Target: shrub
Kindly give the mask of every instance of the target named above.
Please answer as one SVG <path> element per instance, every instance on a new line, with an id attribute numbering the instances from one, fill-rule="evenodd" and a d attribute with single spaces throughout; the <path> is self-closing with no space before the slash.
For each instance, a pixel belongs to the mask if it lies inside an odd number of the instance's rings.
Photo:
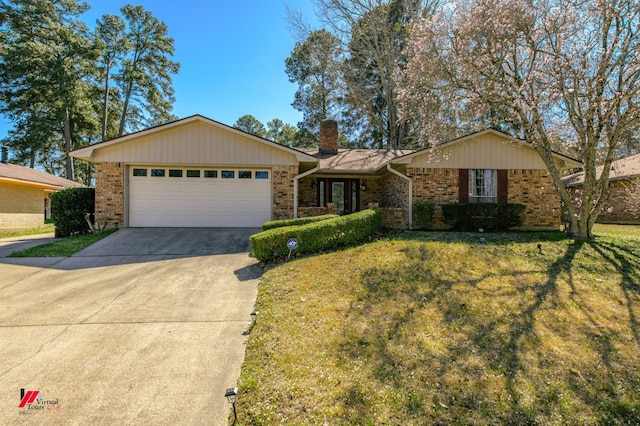
<path id="1" fill-rule="evenodd" d="M 90 228 L 86 221 L 85 215 L 88 213 L 94 213 L 95 197 L 95 190 L 92 188 L 69 188 L 51 195 L 51 201 L 52 219 L 55 225 L 56 231 L 56 236 L 65 237 L 77 234 L 85 234 L 91 232 Z"/>
<path id="2" fill-rule="evenodd" d="M 340 246 L 358 243 L 368 236 L 372 235 L 380 230 L 382 217 L 380 210 L 365 210 L 353 214 L 320 221 L 312 222 L 304 225 L 275 228 L 255 234 L 250 237 L 253 253 L 258 260 L 265 262 L 288 253 L 287 242 L 290 238 L 296 238 L 298 244 L 297 253 L 306 253 L 335 248 Z"/>
<path id="3" fill-rule="evenodd" d="M 276 228 L 290 226 L 297 226 L 309 223 L 316 222 L 339 217 L 338 215 L 332 214 L 317 216 L 300 218 L 279 220 L 276 220 L 263 223 L 262 227 L 263 231 Z"/>
<path id="4" fill-rule="evenodd" d="M 525 206 L 521 204 L 505 203 L 454 203 L 442 206 L 444 219 L 453 225 L 454 229 L 462 231 L 475 231 L 482 229 L 489 231 L 505 231 L 517 226 L 522 225 L 524 217 Z"/>
<path id="5" fill-rule="evenodd" d="M 435 203 L 428 201 L 419 201 L 414 204 L 414 212 L 418 222 L 418 224 L 424 228 L 428 228 L 431 226 L 435 208 Z"/>

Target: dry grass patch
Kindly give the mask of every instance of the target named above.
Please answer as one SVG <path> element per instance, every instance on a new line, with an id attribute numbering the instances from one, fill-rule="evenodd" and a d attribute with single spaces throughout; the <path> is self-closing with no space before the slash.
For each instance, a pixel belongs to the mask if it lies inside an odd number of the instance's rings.
<path id="1" fill-rule="evenodd" d="M 479 234 L 445 233 L 408 233 L 344 251 L 296 260 L 270 268 L 263 277 L 256 306 L 261 315 L 250 336 L 239 387 L 238 424 L 499 424 L 640 424 L 640 231 L 632 226 L 622 230 L 603 228 L 598 242 L 587 243 L 529 234 L 486 234 L 486 245 L 478 241 Z"/>

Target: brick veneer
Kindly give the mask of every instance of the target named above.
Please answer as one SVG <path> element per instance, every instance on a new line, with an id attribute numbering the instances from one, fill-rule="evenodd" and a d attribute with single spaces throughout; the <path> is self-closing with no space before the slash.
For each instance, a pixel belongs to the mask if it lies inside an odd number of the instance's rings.
<path id="1" fill-rule="evenodd" d="M 555 228 L 560 226 L 561 220 L 560 198 L 554 188 L 552 178 L 546 170 L 509 170 L 508 181 L 508 202 L 524 204 L 526 207 L 523 228 L 541 227 L 546 228 Z M 407 168 L 407 175 L 413 179 L 413 201 L 432 201 L 437 205 L 434 214 L 433 225 L 437 227 L 445 226 L 441 205 L 459 201 L 458 189 L 459 169 L 441 169 Z"/>
<path id="2" fill-rule="evenodd" d="M 607 201 L 602 211 L 596 221 L 600 223 L 640 224 L 640 209 L 636 210 L 628 205 L 628 197 L 633 196 L 633 191 L 636 191 L 638 188 L 632 179 L 616 181 L 610 181 L 609 196 Z M 571 187 L 569 190 L 574 200 L 579 201 L 581 198 L 581 187 Z M 640 195 L 636 193 L 635 196 L 637 199 Z M 580 204 L 576 202 L 576 205 Z"/>
<path id="3" fill-rule="evenodd" d="M 293 201 L 294 185 L 293 183 L 294 177 L 298 175 L 299 166 L 273 166 L 272 171 L 272 188 L 273 206 L 272 210 L 273 220 L 286 219 L 293 218 Z"/>
<path id="4" fill-rule="evenodd" d="M 556 228 L 561 225 L 561 201 L 559 195 L 555 189 L 552 177 L 548 171 L 544 170 L 509 170 L 508 181 L 508 202 L 524 204 L 526 208 L 523 228 L 531 227 Z"/>
<path id="5" fill-rule="evenodd" d="M 124 204 L 125 199 L 124 194 L 124 164 L 119 162 L 100 162 L 95 165 L 96 183 L 96 194 L 95 201 L 96 219 L 100 225 L 105 225 L 109 227 L 124 225 Z"/>
<path id="6" fill-rule="evenodd" d="M 0 229 L 27 229 L 44 227 L 44 216 L 45 200 L 48 196 L 43 189 L 10 183 L 2 183 L 0 186 L 0 212 Z"/>

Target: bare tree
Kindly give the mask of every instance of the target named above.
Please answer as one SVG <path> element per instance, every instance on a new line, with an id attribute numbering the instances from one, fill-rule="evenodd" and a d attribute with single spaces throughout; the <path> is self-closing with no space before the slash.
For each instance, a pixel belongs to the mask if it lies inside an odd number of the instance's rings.
<path id="1" fill-rule="evenodd" d="M 590 238 L 592 227 L 608 196 L 610 166 L 619 143 L 626 130 L 638 122 L 640 114 L 640 9 L 638 0 L 463 0 L 443 7 L 432 19 L 416 23 L 411 42 L 411 56 L 404 74 L 405 84 L 401 98 L 409 111 L 416 111 L 416 104 L 438 105 L 439 88 L 444 85 L 448 91 L 458 93 L 458 108 L 472 106 L 477 116 L 491 110 L 499 111 L 505 121 L 515 123 L 527 140 L 532 143 L 549 170 L 560 196 L 568 211 L 569 233 L 578 238 Z M 573 204 L 569 193 L 562 184 L 560 171 L 552 156 L 553 149 L 574 153 L 582 162 L 586 178 L 578 207 Z M 604 165 L 601 177 L 596 177 L 596 167 L 600 164 Z"/>
<path id="2" fill-rule="evenodd" d="M 440 0 L 315 0 L 316 14 L 323 27 L 341 42 L 343 62 L 341 69 L 341 91 L 344 95 L 344 104 L 351 112 L 350 119 L 369 129 L 364 133 L 369 137 L 377 139 L 377 145 L 395 148 L 405 145 L 405 126 L 399 122 L 397 99 L 397 84 L 399 72 L 404 66 L 403 50 L 410 31 L 409 24 L 416 18 L 430 15 Z M 290 25 L 299 36 L 311 30 L 300 14 L 290 10 L 289 15 Z"/>

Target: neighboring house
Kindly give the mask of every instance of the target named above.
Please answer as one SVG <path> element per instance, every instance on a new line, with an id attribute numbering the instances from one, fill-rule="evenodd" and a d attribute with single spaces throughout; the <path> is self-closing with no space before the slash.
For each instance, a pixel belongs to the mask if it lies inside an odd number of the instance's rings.
<path id="1" fill-rule="evenodd" d="M 640 154 L 613 161 L 612 163 L 609 178 L 609 195 L 606 204 L 596 222 L 605 223 L 636 224 L 640 224 Z M 583 171 L 563 178 L 563 182 L 573 195 L 576 200 L 580 199 L 581 190 L 584 183 L 585 175 Z M 604 168 L 601 166 L 596 169 L 596 177 L 600 177 Z"/>
<path id="2" fill-rule="evenodd" d="M 335 212 L 345 214 L 376 206 L 382 209 L 384 226 L 412 227 L 412 206 L 416 201 L 430 200 L 439 205 L 461 201 L 489 201 L 521 203 L 527 206 L 524 226 L 530 228 L 558 228 L 560 224 L 560 202 L 551 178 L 538 154 L 528 143 L 494 130 L 487 130 L 428 149 L 417 151 L 398 151 L 355 149 L 350 150 L 338 149 L 338 124 L 330 119 L 322 123 L 320 148 L 295 150 L 246 133 L 201 116 L 197 115 L 71 152 L 73 157 L 94 162 L 96 166 L 96 212 L 98 221 L 126 227 L 182 226 L 223 227 L 259 227 L 264 221 Z M 554 155 L 560 169 L 578 167 L 577 161 L 561 155 Z M 436 210 L 436 224 L 443 225 L 441 210 Z"/>
<path id="3" fill-rule="evenodd" d="M 3 147 L 2 152 L 2 161 L 0 161 L 0 229 L 7 230 L 29 229 L 43 227 L 46 219 L 50 218 L 51 211 L 50 206 L 50 194 L 67 188 L 84 187 L 81 184 L 34 169 L 8 163 L 7 149 Z"/>

